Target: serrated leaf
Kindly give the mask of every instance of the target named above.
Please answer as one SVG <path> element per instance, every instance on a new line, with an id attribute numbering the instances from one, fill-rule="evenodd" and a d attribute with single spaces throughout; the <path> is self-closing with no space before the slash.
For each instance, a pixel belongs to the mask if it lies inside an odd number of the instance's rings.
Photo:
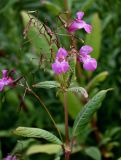
<path id="1" fill-rule="evenodd" d="M 38 88 L 43 88 L 47 89 L 56 88 L 60 87 L 60 84 L 58 82 L 54 81 L 43 81 L 45 82 L 40 82 L 36 84 L 33 85 L 33 87 Z"/>
<path id="2" fill-rule="evenodd" d="M 86 44 L 92 46 L 93 48 L 93 52 L 91 53 L 92 57 L 93 57 L 97 59 L 99 58 L 100 54 L 101 40 L 101 22 L 99 17 L 97 13 L 96 12 L 93 16 L 91 25 L 92 25 L 93 28 L 91 33 L 87 35 L 86 34 L 86 38 L 85 42 Z"/>
<path id="3" fill-rule="evenodd" d="M 58 138 L 53 134 L 45 130 L 36 128 L 26 127 L 18 127 L 13 133 L 16 135 L 25 137 L 36 138 L 41 138 L 46 139 L 46 140 L 51 142 L 57 144 L 61 145 L 62 143 L 59 138 Z"/>
<path id="4" fill-rule="evenodd" d="M 101 160 L 101 154 L 98 148 L 96 147 L 89 147 L 85 149 L 85 153 L 94 160 Z"/>
<path id="5" fill-rule="evenodd" d="M 86 88 L 87 91 L 89 92 L 99 83 L 103 81 L 107 78 L 108 74 L 108 73 L 109 72 L 105 71 L 103 72 L 102 72 L 95 76 L 88 84 Z"/>
<path id="6" fill-rule="evenodd" d="M 83 108 L 77 116 L 74 122 L 73 129 L 72 133 L 73 137 L 77 135 L 82 132 L 84 131 L 82 130 L 86 127 L 93 115 L 97 110 L 98 109 L 100 108 L 102 102 L 106 95 L 106 93 L 110 90 L 103 90 L 99 92 L 90 100 L 89 101 Z"/>
<path id="7" fill-rule="evenodd" d="M 30 147 L 29 148 L 26 153 L 26 155 L 30 155 L 40 153 L 54 154 L 58 153 L 61 149 L 61 146 L 60 145 L 52 144 L 44 144 L 40 145 L 33 145 Z"/>
<path id="8" fill-rule="evenodd" d="M 70 87 L 70 89 L 69 87 L 67 91 L 74 92 L 80 94 L 80 93 L 86 98 L 88 98 L 88 94 L 86 90 L 82 87 Z"/>

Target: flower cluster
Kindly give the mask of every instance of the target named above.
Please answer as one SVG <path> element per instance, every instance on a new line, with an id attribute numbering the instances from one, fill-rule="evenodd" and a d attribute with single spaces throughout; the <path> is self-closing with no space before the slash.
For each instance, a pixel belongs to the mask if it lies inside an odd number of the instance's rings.
<path id="1" fill-rule="evenodd" d="M 76 19 L 72 21 L 68 28 L 69 33 L 70 32 L 73 32 L 79 29 L 83 29 L 82 28 L 88 33 L 91 33 L 92 27 L 92 26 L 88 24 L 83 20 L 82 19 L 83 15 L 84 17 L 84 12 L 77 12 L 76 17 Z"/>
<path id="2" fill-rule="evenodd" d="M 82 63 L 83 63 L 83 68 L 88 71 L 94 71 L 97 67 L 97 63 L 96 59 L 92 58 L 89 54 L 93 51 L 93 48 L 92 47 L 88 45 L 85 45 L 81 47 L 78 55 L 77 56 L 78 61 Z M 55 73 L 57 74 L 66 73 L 69 69 L 70 66 L 69 65 L 68 61 L 66 60 L 66 56 L 68 55 L 67 51 L 63 48 L 60 48 L 57 53 L 55 61 L 56 62 L 52 64 L 52 68 Z M 73 32 L 79 29 L 84 29 L 87 33 L 91 33 L 92 27 L 92 26 L 88 24 L 83 20 L 82 19 L 83 15 L 84 17 L 84 12 L 77 12 L 76 16 L 76 20 L 75 18 L 68 27 L 68 32 Z"/>
<path id="3" fill-rule="evenodd" d="M 66 60 L 67 55 L 68 55 L 67 51 L 63 48 L 59 48 L 59 49 L 56 55 L 55 63 L 52 64 L 52 68 L 55 73 L 58 74 L 64 73 L 68 71 L 69 69 L 69 65 L 67 61 Z"/>
<path id="4" fill-rule="evenodd" d="M 8 76 L 8 70 L 2 70 L 2 79 L 0 79 L 0 92 L 3 91 L 4 87 L 7 86 L 13 86 L 14 85 L 13 82 L 13 78 L 10 76 Z"/>
<path id="5" fill-rule="evenodd" d="M 17 156 L 13 156 L 9 155 L 3 160 L 17 160 L 16 157 Z"/>

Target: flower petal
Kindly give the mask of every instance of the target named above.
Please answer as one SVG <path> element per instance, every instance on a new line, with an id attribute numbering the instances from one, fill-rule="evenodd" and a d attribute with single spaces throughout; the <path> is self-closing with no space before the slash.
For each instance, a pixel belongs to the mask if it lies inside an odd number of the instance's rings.
<path id="1" fill-rule="evenodd" d="M 3 91 L 4 87 L 4 83 L 2 79 L 0 81 L 0 92 Z"/>
<path id="2" fill-rule="evenodd" d="M 87 33 L 91 33 L 92 30 L 92 26 L 88 24 L 85 24 L 84 28 Z"/>
<path id="3" fill-rule="evenodd" d="M 96 59 L 92 58 L 88 58 L 87 60 L 83 62 L 83 68 L 86 70 L 90 71 L 94 71 L 97 67 L 97 63 Z"/>
<path id="4" fill-rule="evenodd" d="M 70 32 L 73 32 L 79 29 L 80 29 L 84 28 L 85 24 L 86 23 L 82 20 L 78 21 L 79 20 L 74 20 L 70 25 L 68 28 L 69 33 Z"/>
<path id="5" fill-rule="evenodd" d="M 5 78 L 7 77 L 8 72 L 9 71 L 5 69 L 3 70 L 2 71 L 2 77 Z"/>
<path id="6" fill-rule="evenodd" d="M 59 48 L 58 53 L 57 51 L 56 57 L 61 58 L 62 57 L 66 57 L 68 55 L 67 51 L 63 48 Z"/>
<path id="7" fill-rule="evenodd" d="M 61 63 L 62 67 L 62 71 L 65 73 L 68 71 L 69 67 L 69 66 L 68 62 L 64 61 Z"/>
<path id="8" fill-rule="evenodd" d="M 81 20 L 84 15 L 84 12 L 80 12 L 80 11 L 76 13 L 76 15 L 77 19 Z"/>
<path id="9" fill-rule="evenodd" d="M 64 59 L 62 62 L 60 62 L 57 60 L 56 59 L 55 63 L 52 64 L 52 70 L 57 74 L 59 74 L 67 72 L 69 68 L 69 66 L 68 61 L 67 63 Z"/>
<path id="10" fill-rule="evenodd" d="M 93 48 L 92 47 L 88 45 L 85 45 L 81 47 L 79 52 L 81 52 L 79 53 L 83 56 L 89 55 L 88 54 L 93 51 Z"/>

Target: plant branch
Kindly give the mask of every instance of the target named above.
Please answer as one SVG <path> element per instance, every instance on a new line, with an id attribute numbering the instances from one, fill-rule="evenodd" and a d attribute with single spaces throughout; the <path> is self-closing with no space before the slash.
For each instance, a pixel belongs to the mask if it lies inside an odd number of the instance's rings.
<path id="1" fill-rule="evenodd" d="M 51 114 L 47 108 L 44 103 L 40 98 L 32 89 L 28 88 L 27 89 L 30 93 L 36 97 L 36 98 L 40 103 L 45 110 L 48 114 L 56 129 L 62 142 L 63 142 L 62 136 L 57 126 L 56 127 L 56 123 Z"/>

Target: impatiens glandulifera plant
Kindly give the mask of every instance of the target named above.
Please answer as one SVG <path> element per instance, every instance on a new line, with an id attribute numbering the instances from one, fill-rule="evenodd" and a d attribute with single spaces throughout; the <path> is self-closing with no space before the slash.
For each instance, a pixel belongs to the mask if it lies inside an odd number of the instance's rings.
<path id="1" fill-rule="evenodd" d="M 69 160 L 71 154 L 73 150 L 73 142 L 79 134 L 83 133 L 88 124 L 96 111 L 100 108 L 102 102 L 106 95 L 109 90 L 103 90 L 99 92 L 93 97 L 89 99 L 87 91 L 76 82 L 76 63 L 78 62 L 83 63 L 84 70 L 90 71 L 94 71 L 97 67 L 97 61 L 89 55 L 92 52 L 93 48 L 87 44 L 81 46 L 80 51 L 77 47 L 75 41 L 79 40 L 80 43 L 80 38 L 76 38 L 75 34 L 70 32 L 74 32 L 79 29 L 84 29 L 88 33 L 90 33 L 92 29 L 91 25 L 87 24 L 82 18 L 84 14 L 83 12 L 77 12 L 77 18 L 70 23 L 63 20 L 59 17 L 60 20 L 67 32 L 67 36 L 70 37 L 70 42 L 72 43 L 70 49 L 66 49 L 65 47 L 60 44 L 56 33 L 49 28 L 49 27 L 42 23 L 40 24 L 41 28 L 38 33 L 46 37 L 47 43 L 50 48 L 50 53 L 51 57 L 50 62 L 50 68 L 52 68 L 53 74 L 55 77 L 55 81 L 46 81 L 35 84 L 30 87 L 27 82 L 23 87 L 34 96 L 37 98 L 41 105 L 46 111 L 53 123 L 59 135 L 57 136 L 45 130 L 37 128 L 25 127 L 18 127 L 14 132 L 16 135 L 25 137 L 38 138 L 43 138 L 48 141 L 57 145 L 61 145 L 61 149 L 57 155 L 59 160 L 62 152 L 65 156 L 65 160 Z M 35 88 L 44 88 L 46 89 L 57 88 L 57 94 L 63 101 L 64 105 L 65 125 L 65 140 L 64 140 L 58 127 L 53 117 L 40 97 L 33 91 L 32 87 Z M 87 102 L 77 115 L 73 124 L 71 136 L 69 136 L 68 113 L 67 96 L 69 92 L 77 94 L 82 95 Z M 29 31 L 28 24 L 32 23 L 33 16 L 28 23 L 24 33 L 27 37 Z M 37 27 L 34 20 L 34 27 L 38 28 L 38 24 Z M 34 44 L 35 46 L 35 41 Z"/>

